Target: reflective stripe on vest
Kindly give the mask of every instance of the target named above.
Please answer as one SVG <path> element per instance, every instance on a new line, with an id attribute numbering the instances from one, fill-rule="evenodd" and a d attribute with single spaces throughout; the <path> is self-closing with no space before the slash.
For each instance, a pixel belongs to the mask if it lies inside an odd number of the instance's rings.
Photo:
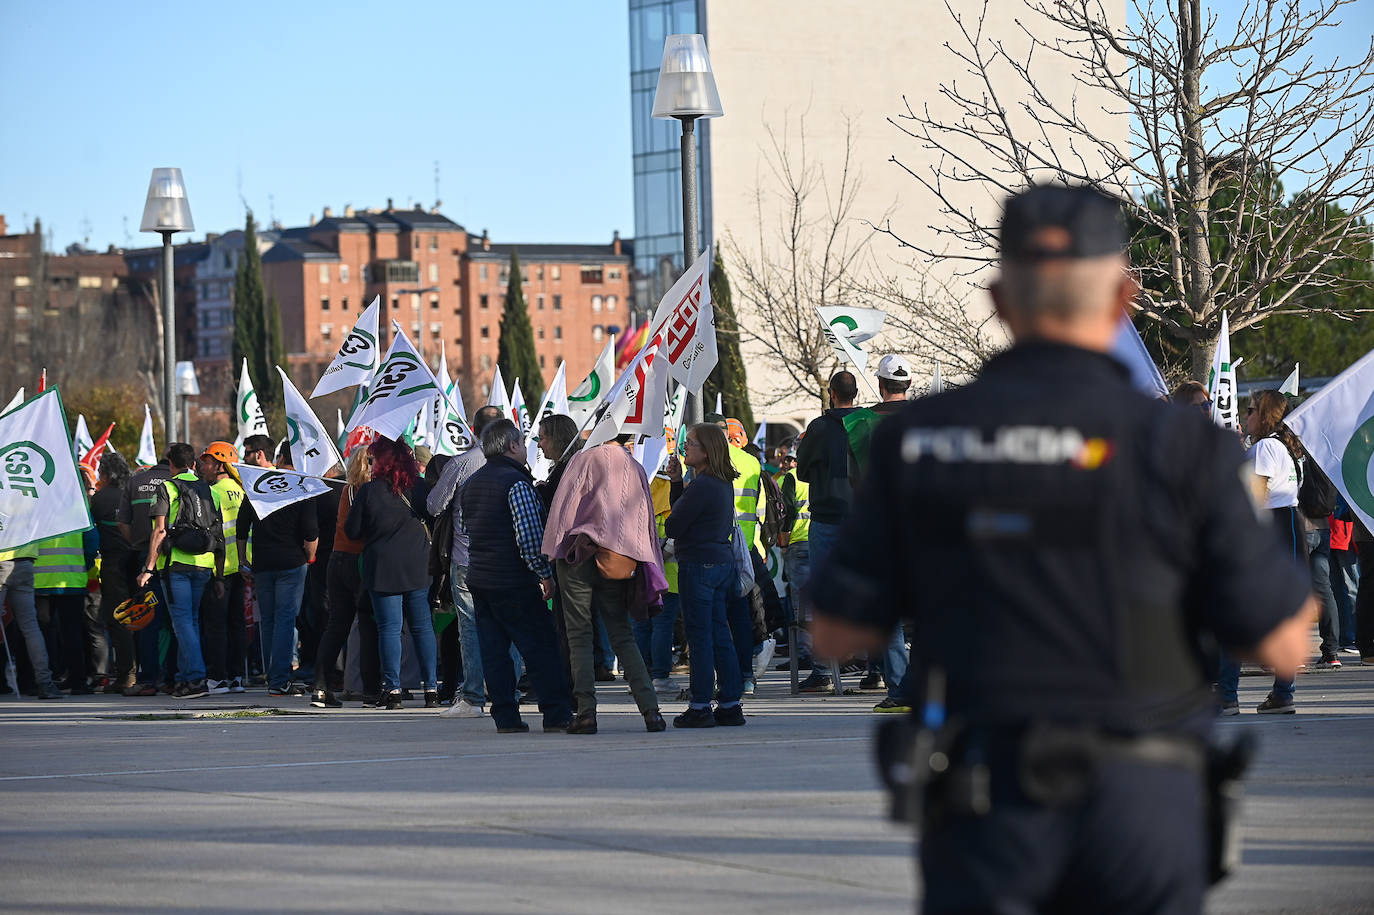
<path id="1" fill-rule="evenodd" d="M 237 520 L 244 494 L 243 488 L 231 478 L 225 477 L 212 485 L 211 489 L 217 495 L 222 521 L 225 544 L 224 571 L 226 575 L 239 571 L 239 562 L 237 546 Z"/>
<path id="2" fill-rule="evenodd" d="M 37 546 L 37 555 L 34 561 L 34 587 L 36 591 L 61 590 L 84 590 L 87 582 L 87 568 L 81 532 L 77 532 L 41 542 Z"/>
<path id="3" fill-rule="evenodd" d="M 746 542 L 755 545 L 762 551 L 762 545 L 758 533 L 760 508 L 764 507 L 759 499 L 761 467 L 760 463 L 744 450 L 730 446 L 729 451 L 732 465 L 739 474 L 734 483 L 735 509 L 735 519 L 746 538 Z"/>
<path id="4" fill-rule="evenodd" d="M 167 569 L 169 562 L 199 568 L 215 570 L 215 555 L 213 551 L 199 554 L 186 553 L 171 546 L 169 541 L 164 540 L 164 547 L 158 559 L 157 568 Z M 162 483 L 169 493 L 169 513 L 166 520 L 166 526 L 169 532 L 179 513 L 180 496 L 176 486 L 170 479 Z M 184 481 L 195 481 L 199 479 L 193 472 L 188 471 L 173 478 Z M 212 499 L 218 509 L 220 500 L 216 497 L 212 486 Z"/>
<path id="5" fill-rule="evenodd" d="M 809 541 L 809 526 L 811 514 L 807 509 L 809 505 L 809 484 L 799 480 L 796 476 L 795 471 L 789 471 L 786 475 L 793 480 L 795 488 L 794 497 L 798 513 L 793 525 L 789 539 L 789 543 L 799 543 Z"/>

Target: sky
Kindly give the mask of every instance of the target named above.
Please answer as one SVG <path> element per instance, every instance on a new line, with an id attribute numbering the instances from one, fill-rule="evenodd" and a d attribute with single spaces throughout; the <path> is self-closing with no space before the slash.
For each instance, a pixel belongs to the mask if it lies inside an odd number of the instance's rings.
<path id="1" fill-rule="evenodd" d="M 176 241 L 243 227 L 245 201 L 262 224 L 274 216 L 289 228 L 331 209 L 434 204 L 437 161 L 443 213 L 476 233 L 486 228 L 498 242 L 609 242 L 614 229 L 633 237 L 627 15 L 625 0 L 368 3 L 339 0 L 324 4 L 246 0 L 230 4 L 70 2 L 66 0 L 0 0 L 0 83 L 6 86 L 0 142 L 0 210 L 14 233 L 40 216 L 56 250 L 86 239 L 92 248 L 159 245 L 158 235 L 137 231 L 152 167 L 182 168 L 196 229 Z"/>
<path id="2" fill-rule="evenodd" d="M 73 0 L 0 0 L 0 85 L 7 87 L 0 122 L 0 210 L 14 233 L 40 216 L 56 251 L 78 240 L 98 249 L 158 244 L 158 236 L 137 231 L 152 167 L 178 166 L 184 174 L 197 230 L 177 241 L 243 227 L 245 203 L 262 222 L 302 225 L 330 208 L 434 205 L 436 161 L 443 212 L 475 233 L 487 229 L 498 242 L 608 242 L 614 229 L 633 237 L 626 0 L 455 0 L 382 4 L 335 0 L 327 4 L 250 0 L 226 4 Z M 1350 58 L 1364 53 L 1374 29 L 1374 0 L 1360 0 L 1343 12 L 1344 27 L 1323 36 L 1318 51 Z M 1224 22 L 1236 19 L 1246 0 L 1214 0 L 1209 6 Z"/>

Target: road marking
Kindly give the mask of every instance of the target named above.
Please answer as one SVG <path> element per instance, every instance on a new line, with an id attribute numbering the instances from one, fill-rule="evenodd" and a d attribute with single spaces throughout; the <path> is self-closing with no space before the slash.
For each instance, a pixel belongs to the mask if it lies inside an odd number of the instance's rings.
<path id="1" fill-rule="evenodd" d="M 443 760 L 454 758 L 446 755 L 343 760 L 208 766 L 78 773 L 11 776 L 0 776 L 0 781 L 44 780 L 71 778 L 102 777 L 237 770 L 246 770 L 321 766 L 370 764 L 413 761 Z"/>

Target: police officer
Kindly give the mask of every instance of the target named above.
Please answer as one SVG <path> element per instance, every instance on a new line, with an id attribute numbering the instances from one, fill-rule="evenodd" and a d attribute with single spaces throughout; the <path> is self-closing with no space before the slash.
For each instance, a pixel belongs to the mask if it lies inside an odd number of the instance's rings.
<path id="1" fill-rule="evenodd" d="M 1200 912 L 1207 876 L 1204 818 L 1204 739 L 1214 715 L 1203 651 L 1207 638 L 1290 675 L 1306 657 L 1313 604 L 1304 572 L 1280 554 L 1274 532 L 1262 526 L 1242 481 L 1242 454 L 1235 439 L 1192 410 L 1181 410 L 1134 392 L 1125 368 L 1108 356 L 1120 317 L 1138 293 L 1124 256 L 1126 237 L 1119 203 L 1091 189 L 1038 186 L 1008 200 L 1001 228 L 1001 275 L 990 290 L 1015 343 L 966 388 L 917 401 L 875 431 L 870 470 L 830 560 L 813 577 L 816 652 L 833 657 L 880 646 L 901 616 L 912 619 L 918 741 L 908 758 L 920 784 L 925 912 Z"/>

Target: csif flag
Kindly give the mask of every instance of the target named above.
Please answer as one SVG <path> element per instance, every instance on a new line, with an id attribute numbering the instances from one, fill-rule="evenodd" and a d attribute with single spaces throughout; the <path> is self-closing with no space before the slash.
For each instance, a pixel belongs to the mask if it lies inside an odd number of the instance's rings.
<path id="1" fill-rule="evenodd" d="M 74 453 L 79 461 L 91 450 L 94 445 L 84 414 L 79 414 L 73 436 Z"/>
<path id="2" fill-rule="evenodd" d="M 350 419 L 348 428 L 351 434 L 361 426 L 393 440 L 400 440 L 420 411 L 439 389 L 438 381 L 421 358 L 399 325 L 393 323 L 394 339 L 385 359 L 372 381 L 367 398 Z M 467 437 L 472 435 L 463 422 Z M 350 434 L 350 448 L 354 446 Z"/>
<path id="3" fill-rule="evenodd" d="M 516 378 L 513 385 L 510 407 L 510 416 L 521 433 L 522 437 L 528 437 L 531 417 L 519 384 L 519 378 Z"/>
<path id="4" fill-rule="evenodd" d="M 1323 470 L 1367 528 L 1374 531 L 1374 351 L 1371 351 L 1292 412 L 1283 422 L 1296 434 L 1311 457 Z"/>
<path id="5" fill-rule="evenodd" d="M 145 415 L 140 436 L 139 448 L 136 458 L 136 463 L 142 466 L 151 466 L 157 464 L 158 460 L 153 424 L 149 405 L 145 403 Z"/>
<path id="6" fill-rule="evenodd" d="M 821 320 L 823 331 L 828 341 L 839 356 L 853 366 L 856 377 L 862 379 L 874 397 L 881 400 L 881 396 L 876 389 L 865 371 L 868 355 L 855 344 L 849 334 L 851 325 L 857 323 L 851 315 L 844 315 L 848 320 L 837 318 L 832 322 L 827 320 L 826 313 L 837 310 L 837 308 L 816 306 L 816 310 Z M 848 312 L 878 312 L 884 319 L 887 313 L 874 309 L 838 309 Z"/>
<path id="7" fill-rule="evenodd" d="M 579 428 L 583 428 L 587 421 L 608 396 L 615 379 L 615 336 L 611 335 L 591 371 L 581 383 L 567 395 L 568 412 Z"/>
<path id="8" fill-rule="evenodd" d="M 817 309 L 820 313 L 823 324 L 834 333 L 842 335 L 850 342 L 857 345 L 872 339 L 880 333 L 887 316 L 886 312 L 880 309 L 840 306 L 822 306 Z"/>
<path id="9" fill-rule="evenodd" d="M 432 449 L 435 454 L 453 456 L 469 450 L 474 444 L 473 438 L 464 414 L 465 410 L 460 391 L 456 382 L 450 381 L 444 345 L 441 340 L 441 354 L 438 374 L 435 380 L 446 389 L 441 393 L 435 390 L 430 414 L 434 424 L 431 430 Z"/>
<path id="10" fill-rule="evenodd" d="M 252 435 L 258 434 L 269 435 L 268 427 L 251 379 L 246 358 L 242 362 L 241 372 L 236 401 L 236 412 L 239 442 Z"/>
<path id="11" fill-rule="evenodd" d="M 287 439 L 295 467 L 306 474 L 322 476 L 337 464 L 342 463 L 333 441 L 304 398 L 294 386 L 280 366 L 276 366 L 283 384 L 284 402 L 288 432 Z"/>
<path id="12" fill-rule="evenodd" d="M 73 444 L 69 434 L 58 388 L 52 388 L 0 417 L 0 551 L 12 550 L 39 541 L 89 529 L 92 522 L 85 493 L 86 483 L 73 457 Z"/>
<path id="13" fill-rule="evenodd" d="M 25 389 L 22 385 L 17 392 L 7 405 L 2 409 L 0 409 L 0 415 L 4 415 L 19 407 L 25 400 Z"/>
<path id="14" fill-rule="evenodd" d="M 328 491 L 330 485 L 322 478 L 292 471 L 241 464 L 234 464 L 234 468 L 242 482 L 245 494 L 259 519 L 265 518 L 277 510 L 297 502 L 320 495 Z"/>
<path id="15" fill-rule="evenodd" d="M 510 411 L 510 402 L 499 364 L 495 370 L 490 392 L 487 401 L 487 405 L 498 407 L 504 415 L 508 415 Z"/>
<path id="16" fill-rule="evenodd" d="M 1235 366 L 1231 359 L 1228 319 L 1227 313 L 1223 312 L 1219 337 L 1208 378 L 1207 389 L 1211 404 L 1211 417 L 1215 423 L 1223 428 L 1234 430 L 1239 429 L 1236 393 L 1236 381 Z"/>
<path id="17" fill-rule="evenodd" d="M 365 310 L 342 343 L 337 354 L 325 371 L 311 394 L 312 398 L 335 392 L 349 386 L 367 384 L 377 368 L 379 361 L 379 323 L 380 297 L 376 296 Z"/>

